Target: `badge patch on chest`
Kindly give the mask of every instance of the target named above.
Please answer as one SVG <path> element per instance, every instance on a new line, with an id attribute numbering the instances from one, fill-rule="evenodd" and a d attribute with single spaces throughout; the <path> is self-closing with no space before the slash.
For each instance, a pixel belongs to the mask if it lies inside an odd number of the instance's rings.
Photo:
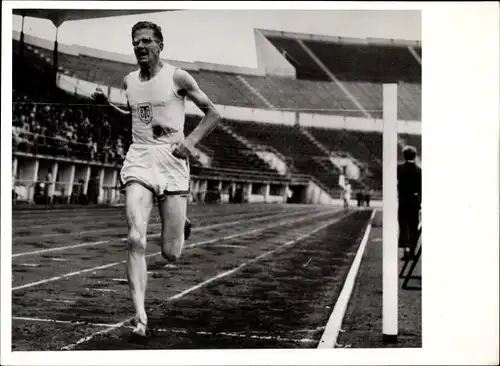
<path id="1" fill-rule="evenodd" d="M 138 106 L 138 112 L 140 120 L 146 124 L 148 124 L 152 121 L 153 117 L 153 110 L 152 105 L 149 101 L 145 103 L 139 103 Z"/>

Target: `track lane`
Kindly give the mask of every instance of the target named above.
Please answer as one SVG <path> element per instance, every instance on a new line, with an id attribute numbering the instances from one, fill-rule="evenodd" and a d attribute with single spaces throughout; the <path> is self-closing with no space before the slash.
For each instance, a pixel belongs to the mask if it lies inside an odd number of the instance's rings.
<path id="1" fill-rule="evenodd" d="M 14 243 L 15 249 L 12 256 L 15 258 L 27 255 L 38 254 L 79 246 L 94 245 L 100 244 L 91 244 L 98 241 L 104 244 L 111 240 L 119 239 L 124 240 L 127 233 L 125 221 L 120 223 L 117 227 L 107 228 L 102 228 L 102 226 L 111 226 L 104 221 L 100 223 L 98 231 L 89 231 L 81 235 L 76 232 L 74 237 L 72 234 L 60 234 L 56 237 L 48 237 L 38 236 L 30 237 L 31 240 L 14 239 Z M 277 215 L 287 212 L 300 212 L 297 210 L 278 210 L 267 212 L 253 212 L 222 215 L 217 215 L 213 217 L 199 216 L 192 219 L 194 233 L 204 226 L 224 226 L 227 222 L 263 217 L 263 214 Z M 150 224 L 148 227 L 148 236 L 154 235 L 158 235 L 161 225 L 159 224 Z M 85 243 L 71 244 L 68 245 L 68 241 L 82 241 Z M 103 234 L 102 230 L 109 231 Z"/>
<path id="2" fill-rule="evenodd" d="M 71 248 L 64 251 L 64 256 L 54 263 L 54 257 L 46 257 L 41 260 L 38 256 L 33 260 L 27 262 L 24 258 L 15 258 L 18 260 L 13 265 L 13 292 L 29 287 L 36 286 L 47 281 L 59 280 L 61 275 L 65 278 L 75 276 L 95 270 L 105 269 L 125 261 L 126 255 L 123 244 L 124 238 L 121 243 L 117 241 L 108 243 L 104 246 L 97 247 L 95 251 L 91 251 L 88 247 Z M 211 228 L 203 232 L 205 239 L 190 243 L 186 243 L 185 248 L 188 249 L 193 246 L 209 244 L 219 239 L 221 232 L 241 235 L 244 231 L 262 229 L 284 222 L 289 222 L 293 220 L 302 220 L 326 214 L 331 211 L 320 210 L 309 212 L 293 212 L 285 214 L 265 216 L 248 220 L 240 220 L 238 225 L 223 225 L 215 230 Z M 147 250 L 147 256 L 158 254 L 158 245 L 152 245 L 150 240 Z M 65 257 L 71 260 L 64 261 Z M 32 281 L 35 277 L 38 281 Z"/>
<path id="3" fill-rule="evenodd" d="M 37 233 L 44 232 L 49 233 L 53 231 L 64 232 L 69 232 L 69 227 L 74 231 L 82 231 L 73 229 L 80 228 L 90 225 L 105 222 L 112 225 L 124 224 L 126 221 L 125 209 L 121 208 L 104 213 L 99 210 L 93 210 L 92 214 L 87 211 L 84 215 L 76 215 L 69 213 L 56 213 L 49 210 L 42 214 L 35 215 L 31 218 L 13 217 L 12 225 L 14 235 L 27 235 L 35 229 Z M 210 217 L 214 218 L 222 214 L 236 214 L 256 212 L 264 212 L 276 210 L 296 210 L 299 208 L 291 208 L 284 205 L 272 204 L 265 206 L 257 205 L 248 207 L 237 205 L 227 205 L 223 204 L 218 206 L 200 205 L 194 206 L 189 204 L 187 214 L 189 218 L 204 217 Z M 158 223 L 160 219 L 157 209 L 153 209 L 150 218 L 150 223 Z"/>
<path id="4" fill-rule="evenodd" d="M 226 299 L 222 297 L 204 295 L 207 288 L 212 287 L 217 288 L 226 280 L 230 282 L 243 271 L 268 258 L 272 258 L 279 253 L 290 251 L 293 245 L 316 232 L 332 225 L 347 216 L 338 213 L 336 218 L 329 217 L 322 220 L 314 220 L 303 225 L 294 225 L 279 233 L 275 232 L 271 238 L 257 241 L 265 245 L 254 249 L 243 258 L 234 256 L 226 261 L 227 266 L 221 268 L 209 277 L 205 276 L 202 281 L 180 292 L 175 293 L 164 288 L 164 281 L 152 281 L 150 290 L 152 299 L 148 302 L 152 328 L 158 329 L 163 322 L 170 318 L 169 314 L 175 315 L 176 318 L 185 320 L 194 316 L 193 308 L 182 308 L 182 300 L 186 298 L 194 298 L 194 303 L 201 301 L 205 304 L 197 309 L 197 322 L 204 324 L 210 324 L 210 319 L 214 314 L 209 311 L 216 304 L 226 303 Z M 130 332 L 122 328 L 132 318 L 127 318 L 115 324 L 115 328 L 109 328 L 98 332 L 90 337 L 88 336 L 68 345 L 65 349 L 74 350 L 105 349 L 152 349 L 156 348 L 179 349 L 183 347 L 177 342 L 179 335 L 170 333 L 162 337 L 157 334 L 154 338 L 138 344 L 133 342 L 129 339 Z M 256 302 L 254 299 L 249 299 L 247 295 L 253 284 L 247 282 L 247 286 L 233 287 L 234 292 L 239 290 L 239 295 L 234 303 L 237 307 L 229 310 L 239 312 L 246 321 L 251 322 L 246 313 L 238 310 L 239 304 Z M 189 333 L 187 337 L 183 337 L 184 342 L 192 333 L 194 324 L 190 324 L 188 328 L 179 327 Z M 228 312 L 220 316 L 232 317 L 232 313 Z M 212 332 L 210 326 L 201 331 Z M 185 285 L 185 281 L 179 281 L 179 285 Z M 178 292 L 181 286 L 174 286 Z M 175 275 L 172 280 L 178 279 Z M 133 315 L 133 311 L 128 313 Z"/>
<path id="5" fill-rule="evenodd" d="M 132 343 L 128 336 L 130 332 L 121 316 L 133 313 L 125 277 L 124 266 L 118 265 L 13 292 L 13 315 L 29 318 L 13 318 L 13 350 L 59 350 L 65 345 L 76 350 L 99 349 L 160 349 L 241 348 L 314 348 L 322 331 L 321 327 L 310 327 L 321 318 L 317 304 L 312 305 L 313 318 L 307 318 L 304 307 L 307 301 L 284 296 L 293 303 L 273 305 L 265 301 L 284 297 L 276 288 L 278 282 L 291 290 L 292 294 L 300 293 L 296 286 L 301 277 L 287 274 L 301 269 L 298 263 L 285 265 L 298 256 L 299 262 L 306 253 L 301 248 L 308 243 L 293 246 L 299 251 L 279 250 L 266 257 L 260 256 L 279 247 L 287 237 L 293 242 L 298 234 L 314 230 L 325 221 L 312 218 L 309 222 L 284 227 L 282 231 L 271 228 L 255 234 L 220 240 L 221 235 L 231 236 L 234 232 L 224 228 L 202 239 L 214 240 L 211 244 L 190 248 L 175 266 L 168 268 L 157 254 L 148 258 L 149 278 L 147 308 L 156 335 L 146 343 Z M 331 284 L 343 282 L 341 273 L 330 275 L 324 273 L 325 266 L 315 265 L 321 272 L 304 281 L 304 294 L 313 285 L 314 279 L 323 275 L 331 288 L 326 297 L 331 300 L 335 297 L 336 287 Z M 292 322 L 294 329 L 280 329 L 280 322 L 287 324 L 282 313 L 290 305 L 301 308 L 304 323 Z M 260 332 L 251 326 L 241 329 L 237 324 L 264 324 L 264 317 L 275 325 L 270 330 Z M 68 257 L 64 251 L 58 253 L 46 253 L 38 256 L 59 265 L 60 260 Z M 337 229 L 325 231 L 322 240 L 327 243 L 330 236 L 336 238 L 335 233 L 341 234 L 345 231 L 338 224 L 328 227 Z M 343 258 L 336 257 L 333 263 L 341 267 L 349 262 L 349 251 Z M 220 326 L 215 329 L 204 329 L 213 322 L 202 322 L 215 315 Z M 92 261 L 96 256 L 116 253 L 112 250 L 108 253 L 95 248 L 87 261 Z M 53 329 L 57 333 L 48 339 L 43 329 Z M 122 251 L 123 243 L 113 243 L 114 249 Z M 239 319 L 233 316 L 242 313 L 253 314 Z M 76 320 L 90 323 L 86 325 L 71 324 Z M 241 270 L 219 277 L 242 265 Z M 328 258 L 328 253 L 323 249 L 322 258 Z M 300 264 L 314 265 L 309 259 Z M 252 282 L 253 277 L 267 286 Z M 66 323 L 46 322 L 55 319 Z M 260 257 L 255 263 L 245 264 Z M 301 208 L 304 216 L 310 215 Z M 86 340 L 75 345 L 81 339 Z"/>
<path id="6" fill-rule="evenodd" d="M 285 242 L 295 239 L 308 228 L 316 228 L 323 223 L 342 214 L 338 213 L 325 216 L 323 219 L 304 219 L 303 224 L 291 223 L 278 229 L 270 227 L 258 233 L 220 242 L 213 246 L 198 247 L 188 252 L 174 268 L 164 269 L 163 264 L 155 266 L 157 261 L 152 257 L 148 262 L 150 272 L 148 290 L 148 307 L 152 309 L 161 307 L 166 299 L 217 274 L 235 267 L 274 249 Z M 104 323 L 115 322 L 124 314 L 132 311 L 126 282 L 120 283 L 110 281 L 111 278 L 124 278 L 124 268 L 119 266 L 91 276 L 79 276 L 67 281 L 60 281 L 53 284 L 42 285 L 33 291 L 20 291 L 13 294 L 13 313 L 17 316 L 23 316 L 52 319 L 90 321 L 94 323 Z M 75 304 L 46 302 L 40 306 L 40 294 L 44 294 L 55 300 L 76 299 Z M 117 292 L 88 291 L 87 288 L 111 288 Z M 231 243 L 232 247 L 220 246 Z M 104 306 L 111 303 L 115 306 Z"/>

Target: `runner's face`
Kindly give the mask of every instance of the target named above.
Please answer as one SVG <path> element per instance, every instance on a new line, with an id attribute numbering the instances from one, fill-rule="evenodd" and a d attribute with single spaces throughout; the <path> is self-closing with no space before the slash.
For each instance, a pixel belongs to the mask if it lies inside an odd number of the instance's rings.
<path id="1" fill-rule="evenodd" d="M 139 29 L 134 33 L 132 42 L 137 60 L 139 64 L 150 64 L 158 62 L 160 53 L 163 48 L 163 43 L 156 38 L 152 29 Z"/>

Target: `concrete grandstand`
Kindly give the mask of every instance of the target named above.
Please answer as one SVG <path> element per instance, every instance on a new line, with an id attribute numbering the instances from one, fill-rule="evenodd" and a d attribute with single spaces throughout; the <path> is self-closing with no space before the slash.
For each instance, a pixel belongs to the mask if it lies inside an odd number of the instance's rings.
<path id="1" fill-rule="evenodd" d="M 242 202 L 259 202 L 331 203 L 340 197 L 338 182 L 341 171 L 345 169 L 354 189 L 371 189 L 375 191 L 374 198 L 380 197 L 382 182 L 382 83 L 398 82 L 398 112 L 400 145 L 412 144 L 421 152 L 421 48 L 418 42 L 388 40 L 350 39 L 262 30 L 255 30 L 258 67 L 253 69 L 203 63 L 189 63 L 170 60 L 165 61 L 188 70 L 221 111 L 224 118 L 221 124 L 197 146 L 197 152 L 191 159 L 193 201 L 208 201 L 211 192 L 219 192 L 221 201 L 228 201 L 229 191 L 236 192 Z M 89 187 L 95 187 L 95 202 L 114 203 L 120 202 L 118 173 L 130 141 L 130 122 L 107 108 L 94 105 L 89 97 L 98 85 L 107 92 L 110 99 L 117 104 L 125 104 L 121 83 L 125 75 L 136 68 L 135 58 L 72 45 L 59 44 L 57 88 L 50 92 L 47 86 L 51 83 L 53 42 L 26 35 L 21 44 L 19 33 L 13 32 L 13 39 L 13 162 L 14 190 L 18 201 L 31 201 L 35 200 L 37 184 L 43 181 L 48 171 L 52 171 L 55 199 L 61 202 L 75 202 L 75 196 L 90 196 Z M 202 114 L 191 103 L 187 103 L 186 135 L 194 128 Z"/>

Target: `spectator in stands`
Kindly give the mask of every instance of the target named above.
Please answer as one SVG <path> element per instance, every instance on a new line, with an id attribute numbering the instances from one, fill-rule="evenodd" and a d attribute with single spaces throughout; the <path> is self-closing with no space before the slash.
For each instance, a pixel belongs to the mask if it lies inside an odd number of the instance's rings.
<path id="1" fill-rule="evenodd" d="M 403 259 L 409 259 L 415 255 L 415 249 L 419 236 L 419 217 L 421 206 L 421 187 L 422 183 L 421 168 L 416 165 L 416 160 L 417 152 L 415 148 L 411 146 L 406 146 L 403 151 L 404 163 L 398 165 L 397 169 L 398 193 L 398 212 L 399 234 L 399 247 L 404 248 L 404 255 Z"/>
<path id="2" fill-rule="evenodd" d="M 75 100 L 66 96 L 57 96 L 59 100 L 68 100 L 68 104 L 64 106 L 39 101 L 50 99 L 49 95 L 39 95 L 30 88 L 28 95 L 17 89 L 13 91 L 13 130 L 12 134 L 13 150 L 48 155 L 69 157 L 85 160 L 91 159 L 103 162 L 107 159 L 109 163 L 121 164 L 125 157 L 125 152 L 127 148 L 124 143 L 123 135 L 128 127 L 121 123 L 110 124 L 109 117 L 103 110 L 95 106 L 87 106 L 75 108 L 71 103 L 82 104 L 82 100 Z"/>

